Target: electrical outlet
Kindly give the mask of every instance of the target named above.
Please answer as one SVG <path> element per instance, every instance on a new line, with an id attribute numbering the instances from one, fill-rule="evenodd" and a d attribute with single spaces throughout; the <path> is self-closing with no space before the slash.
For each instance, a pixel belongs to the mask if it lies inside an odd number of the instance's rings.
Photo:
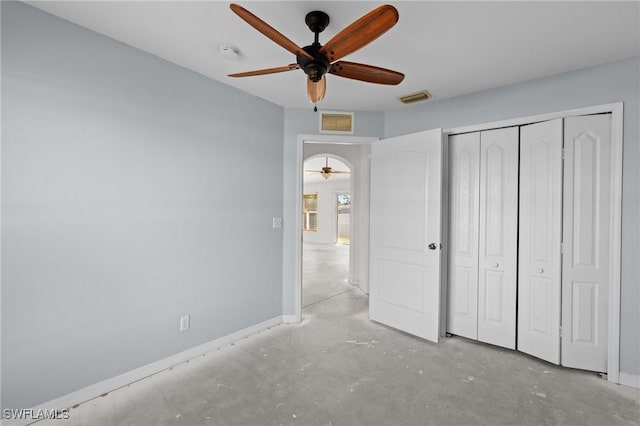
<path id="1" fill-rule="evenodd" d="M 189 329 L 190 327 L 190 315 L 188 315 L 180 317 L 180 332 L 183 332 Z"/>
<path id="2" fill-rule="evenodd" d="M 277 229 L 282 228 L 282 218 L 280 217 L 273 217 L 273 219 L 272 223 L 273 229 Z"/>

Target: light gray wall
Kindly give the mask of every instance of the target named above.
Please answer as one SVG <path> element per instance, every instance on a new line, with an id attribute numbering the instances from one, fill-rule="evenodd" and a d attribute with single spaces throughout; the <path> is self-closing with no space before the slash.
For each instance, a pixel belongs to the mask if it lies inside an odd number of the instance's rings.
<path id="1" fill-rule="evenodd" d="M 282 314 L 282 232 L 271 228 L 272 216 L 282 216 L 283 109 L 19 3 L 2 1 L 2 408 L 26 408 Z M 191 330 L 179 333 L 179 315 L 191 314 Z"/>
<path id="2" fill-rule="evenodd" d="M 295 292 L 296 278 L 295 274 L 297 258 L 295 254 L 296 232 L 295 225 L 296 209 L 296 189 L 297 151 L 298 135 L 310 135 L 319 134 L 319 126 L 318 113 L 314 113 L 310 105 L 309 109 L 285 109 L 284 116 L 284 163 L 283 167 L 284 175 L 283 236 L 283 312 L 286 316 L 295 314 Z M 354 121 L 354 136 L 379 137 L 383 134 L 383 114 L 374 112 L 355 112 Z M 351 161 L 346 151 L 336 146 L 336 150 L 321 152 L 331 152 Z M 306 150 L 307 155 L 312 155 L 317 152 Z"/>
<path id="3" fill-rule="evenodd" d="M 640 251 L 640 147 L 639 109 L 640 86 L 640 58 L 625 60 L 516 85 L 503 87 L 445 100 L 422 104 L 385 113 L 385 138 L 438 127 L 449 128 L 569 109 L 624 101 L 624 145 L 623 176 L 621 326 L 621 371 L 640 375 L 640 263 L 637 256 Z"/>

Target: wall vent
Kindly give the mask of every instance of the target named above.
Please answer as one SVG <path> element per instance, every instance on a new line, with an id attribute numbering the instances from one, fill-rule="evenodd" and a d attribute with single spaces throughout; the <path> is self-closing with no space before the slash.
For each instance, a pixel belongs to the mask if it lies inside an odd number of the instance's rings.
<path id="1" fill-rule="evenodd" d="M 424 90 L 422 91 L 416 92 L 408 95 L 402 96 L 398 98 L 402 103 L 408 104 L 427 100 L 431 98 L 431 94 L 428 91 Z"/>
<path id="2" fill-rule="evenodd" d="M 354 134 L 354 113 L 346 112 L 339 112 L 325 111 L 320 113 L 320 131 L 323 133 L 350 134 Z"/>

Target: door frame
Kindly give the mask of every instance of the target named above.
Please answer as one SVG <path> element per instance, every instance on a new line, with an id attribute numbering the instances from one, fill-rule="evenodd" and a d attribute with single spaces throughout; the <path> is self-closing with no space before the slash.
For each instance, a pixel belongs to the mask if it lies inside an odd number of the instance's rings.
<path id="1" fill-rule="evenodd" d="M 621 272 L 621 231 L 622 209 L 623 121 L 623 102 L 613 103 L 560 111 L 466 126 L 443 129 L 443 135 L 447 137 L 454 134 L 467 133 L 506 127 L 519 126 L 566 117 L 605 113 L 612 113 L 612 144 L 611 167 L 612 171 L 611 188 L 611 199 L 610 203 L 611 213 L 609 228 L 610 251 L 609 258 L 610 267 L 609 278 L 608 329 L 607 380 L 616 383 L 620 383 L 619 357 L 620 349 L 620 304 Z M 447 222 L 443 219 L 443 235 L 445 247 L 448 247 L 446 239 L 448 234 Z M 443 205 L 443 218 L 448 217 L 448 200 Z M 448 176 L 448 162 L 445 160 L 443 170 L 444 177 Z M 443 276 L 443 294 L 447 292 L 446 276 Z M 444 318 L 446 318 L 446 299 L 441 308 Z M 444 180 L 444 185 L 448 185 L 448 181 Z M 445 146 L 444 153 L 449 150 Z"/>
<path id="2" fill-rule="evenodd" d="M 295 272 L 294 299 L 295 303 L 294 312 L 294 322 L 298 322 L 302 321 L 302 277 L 303 271 L 302 264 L 303 242 L 302 219 L 302 205 L 304 173 L 304 143 L 310 143 L 344 145 L 368 145 L 380 139 L 377 137 L 366 137 L 318 134 L 299 134 L 297 138 L 296 151 L 296 190 L 295 201 L 296 205 L 295 224 Z M 352 196 L 353 197 L 355 181 L 354 175 L 360 171 L 355 164 L 351 164 L 352 168 L 352 176 L 350 186 Z M 350 239 L 354 240 L 360 237 L 352 234 Z M 352 254 L 357 250 L 352 243 L 349 247 L 354 247 Z"/>

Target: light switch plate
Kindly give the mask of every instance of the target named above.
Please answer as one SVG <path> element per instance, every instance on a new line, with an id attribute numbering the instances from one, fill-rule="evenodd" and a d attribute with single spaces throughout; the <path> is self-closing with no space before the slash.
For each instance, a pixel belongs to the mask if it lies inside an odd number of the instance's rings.
<path id="1" fill-rule="evenodd" d="M 190 315 L 188 315 L 180 317 L 180 331 L 182 332 L 188 330 L 190 327 Z"/>
<path id="2" fill-rule="evenodd" d="M 273 219 L 272 223 L 273 229 L 277 229 L 282 228 L 282 218 L 280 217 L 273 217 Z"/>

